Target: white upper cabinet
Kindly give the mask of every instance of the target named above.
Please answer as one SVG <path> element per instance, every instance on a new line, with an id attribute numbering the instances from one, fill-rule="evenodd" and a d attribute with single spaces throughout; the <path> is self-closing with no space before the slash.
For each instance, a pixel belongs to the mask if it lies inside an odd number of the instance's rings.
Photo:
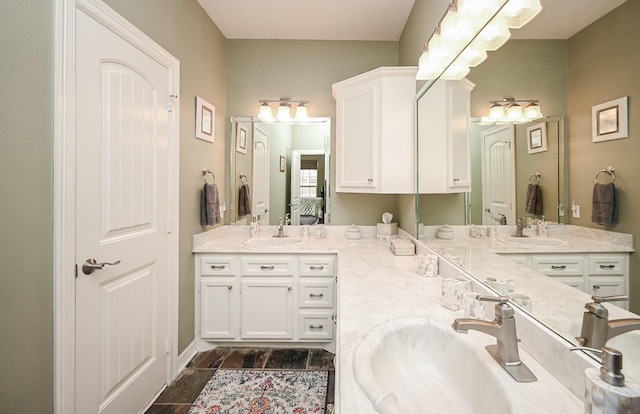
<path id="1" fill-rule="evenodd" d="M 470 93 L 476 84 L 466 79 L 457 81 L 439 80 L 433 84 L 418 101 L 418 145 L 419 193 L 423 194 L 434 193 L 457 193 L 471 191 L 470 145 L 469 139 L 470 105 Z"/>
<path id="2" fill-rule="evenodd" d="M 336 118 L 336 191 L 356 193 L 415 193 L 415 168 L 414 131 L 415 117 L 416 67 L 382 67 L 334 84 L 332 90 L 337 105 Z"/>

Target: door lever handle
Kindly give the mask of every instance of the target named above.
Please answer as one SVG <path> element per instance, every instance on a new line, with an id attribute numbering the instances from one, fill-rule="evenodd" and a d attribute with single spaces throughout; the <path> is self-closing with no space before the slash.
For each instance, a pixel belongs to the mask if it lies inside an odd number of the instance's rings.
<path id="1" fill-rule="evenodd" d="M 99 263 L 94 259 L 91 258 L 86 260 L 82 267 L 82 270 L 85 275 L 90 275 L 96 270 L 101 270 L 105 266 L 110 265 L 108 266 L 117 265 L 121 263 L 120 259 L 114 262 L 103 262 Z"/>

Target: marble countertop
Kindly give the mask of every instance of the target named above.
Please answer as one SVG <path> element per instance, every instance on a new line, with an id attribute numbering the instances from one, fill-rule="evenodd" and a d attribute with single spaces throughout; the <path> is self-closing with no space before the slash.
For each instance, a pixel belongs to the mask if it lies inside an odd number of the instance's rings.
<path id="1" fill-rule="evenodd" d="M 327 238 L 315 238 L 313 233 L 301 244 L 277 247 L 247 247 L 248 226 L 224 226 L 217 229 L 194 236 L 194 253 L 284 253 L 289 252 L 338 253 L 338 298 L 336 407 L 339 413 L 374 413 L 372 405 L 357 383 L 353 371 L 353 358 L 355 350 L 364 334 L 377 325 L 390 319 L 419 315 L 439 315 L 452 320 L 462 316 L 462 311 L 453 312 L 441 306 L 440 278 L 425 278 L 417 275 L 417 261 L 415 256 L 395 256 L 390 250 L 389 241 L 375 238 L 376 227 L 360 226 L 364 238 L 357 240 L 345 239 L 346 226 L 326 226 Z M 516 278 L 516 284 L 527 289 L 545 287 L 549 278 L 494 253 L 519 253 L 513 247 L 495 240 L 459 237 L 446 241 L 428 238 L 424 241 L 445 253 L 463 254 L 465 269 L 481 280 L 487 276 Z M 589 296 L 554 280 L 552 285 L 539 294 L 533 294 L 534 311 L 548 300 L 561 303 L 568 308 L 575 307 L 580 312 Z M 541 392 L 541 396 L 528 412 L 582 412 L 582 402 L 577 397 L 566 399 L 566 392 L 560 397 L 553 392 Z M 595 240 L 583 240 L 574 235 L 565 234 L 552 236 L 568 240 L 574 248 L 592 251 L 621 251 L 621 246 Z M 546 381 L 558 381 L 541 368 L 536 359 L 527 354 L 525 346 L 529 334 L 519 329 L 519 336 L 522 336 L 523 360 L 538 376 Z M 561 390 L 565 384 L 576 395 L 580 395 L 584 386 L 579 373 L 568 386 L 561 378 L 554 389 Z M 496 340 L 482 333 L 462 335 L 467 340 L 484 346 Z M 458 276 L 461 270 L 445 265 L 440 267 L 442 277 Z M 302 227 L 287 226 L 285 232 L 292 237 L 302 237 Z M 518 324 L 523 326 L 533 324 L 532 318 L 518 312 Z M 582 358 L 572 371 L 581 373 L 591 363 Z M 270 237 L 276 232 L 274 227 L 262 226 L 261 237 Z M 562 350 L 569 346 L 552 337 L 553 345 Z M 504 376 L 509 387 L 518 386 L 506 373 L 496 373 Z M 554 399 L 565 404 L 561 410 L 553 409 Z M 490 292 L 477 282 L 473 290 Z M 556 313 L 543 314 L 538 319 L 552 318 Z M 426 251 L 425 247 L 418 243 L 419 250 Z M 529 248 L 525 253 L 534 253 Z"/>

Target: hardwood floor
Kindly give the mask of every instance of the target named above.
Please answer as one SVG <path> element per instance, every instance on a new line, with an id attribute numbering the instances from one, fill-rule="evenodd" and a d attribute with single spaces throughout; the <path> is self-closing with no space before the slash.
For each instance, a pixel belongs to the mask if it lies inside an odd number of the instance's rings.
<path id="1" fill-rule="evenodd" d="M 322 349 L 312 349 L 240 348 L 223 347 L 199 353 L 191 360 L 187 367 L 174 382 L 167 387 L 146 412 L 146 414 L 186 414 L 190 407 L 217 368 L 250 369 L 329 370 L 329 385 L 327 399 L 327 406 L 334 404 L 335 374 L 333 361 L 334 355 Z"/>

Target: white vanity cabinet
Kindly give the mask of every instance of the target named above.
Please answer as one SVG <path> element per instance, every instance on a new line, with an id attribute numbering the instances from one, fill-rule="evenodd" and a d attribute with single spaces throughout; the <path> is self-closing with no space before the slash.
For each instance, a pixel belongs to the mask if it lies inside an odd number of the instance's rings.
<path id="1" fill-rule="evenodd" d="M 231 254 L 198 253 L 196 257 L 196 334 L 200 342 L 301 343 L 325 343 L 333 341 L 335 330 L 335 308 L 337 255 L 333 254 Z"/>
<path id="2" fill-rule="evenodd" d="M 331 85 L 336 106 L 336 191 L 356 193 L 414 193 L 415 160 L 414 137 L 416 78 L 417 67 L 382 67 Z"/>
<path id="3" fill-rule="evenodd" d="M 418 149 L 419 193 L 458 193 L 471 191 L 470 132 L 470 94 L 476 84 L 466 79 L 459 80 L 439 80 L 428 89 L 418 102 L 418 119 L 417 123 Z"/>
<path id="4" fill-rule="evenodd" d="M 628 253 L 582 253 L 548 254 L 500 254 L 516 262 L 578 289 L 592 295 L 604 296 L 613 295 L 629 295 L 629 276 Z M 628 302 L 617 302 L 617 305 L 628 310 Z"/>

